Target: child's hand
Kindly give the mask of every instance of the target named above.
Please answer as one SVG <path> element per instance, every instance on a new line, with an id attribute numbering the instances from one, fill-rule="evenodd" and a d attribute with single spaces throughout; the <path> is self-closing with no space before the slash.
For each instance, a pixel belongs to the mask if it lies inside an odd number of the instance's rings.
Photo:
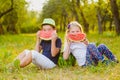
<path id="1" fill-rule="evenodd" d="M 55 31 L 52 35 L 51 40 L 56 40 L 57 38 L 58 37 L 56 32 Z"/>
<path id="2" fill-rule="evenodd" d="M 89 42 L 87 38 L 82 42 L 87 45 L 89 44 Z"/>
<path id="3" fill-rule="evenodd" d="M 71 43 L 71 42 L 68 37 L 69 36 L 66 36 L 66 40 L 68 45 L 72 44 Z"/>

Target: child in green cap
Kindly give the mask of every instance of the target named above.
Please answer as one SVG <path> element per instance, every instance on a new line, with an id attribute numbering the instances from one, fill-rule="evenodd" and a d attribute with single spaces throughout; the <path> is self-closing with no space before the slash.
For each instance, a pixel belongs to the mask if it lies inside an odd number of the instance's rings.
<path id="1" fill-rule="evenodd" d="M 60 52 L 61 46 L 61 40 L 62 39 L 58 38 L 56 31 L 55 30 L 56 25 L 55 27 L 55 21 L 53 19 L 49 18 L 45 18 L 43 21 L 42 25 L 40 26 L 42 26 L 42 30 L 38 31 L 37 34 L 37 39 L 36 43 L 35 50 L 25 50 L 17 56 L 17 59 L 21 60 L 20 61 L 20 67 L 24 67 L 31 63 L 31 62 L 41 68 L 45 69 L 49 69 L 54 68 L 57 64 Z M 47 39 L 48 38 L 50 39 Z"/>

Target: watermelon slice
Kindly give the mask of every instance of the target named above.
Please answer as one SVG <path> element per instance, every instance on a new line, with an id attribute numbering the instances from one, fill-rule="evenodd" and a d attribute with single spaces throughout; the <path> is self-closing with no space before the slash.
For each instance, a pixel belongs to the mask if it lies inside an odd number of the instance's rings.
<path id="1" fill-rule="evenodd" d="M 46 31 L 40 30 L 42 31 L 38 31 L 37 34 L 41 39 L 46 40 L 51 40 L 52 34 L 57 32 L 55 31 L 57 30 L 50 31 Z"/>
<path id="2" fill-rule="evenodd" d="M 86 37 L 86 34 L 82 33 L 77 33 L 79 34 L 68 34 L 68 39 L 71 41 L 77 42 L 84 41 Z"/>

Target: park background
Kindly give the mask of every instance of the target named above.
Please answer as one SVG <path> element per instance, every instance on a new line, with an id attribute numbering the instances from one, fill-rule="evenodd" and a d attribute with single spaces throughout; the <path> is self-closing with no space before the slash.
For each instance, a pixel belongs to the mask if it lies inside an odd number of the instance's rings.
<path id="1" fill-rule="evenodd" d="M 39 69 L 35 66 L 32 64 L 24 68 L 20 69 L 18 66 L 18 61 L 14 62 L 15 67 L 14 69 L 10 69 L 7 65 L 12 62 L 17 55 L 25 49 L 34 49 L 36 38 L 36 32 L 41 28 L 41 24 L 44 18 L 53 18 L 56 22 L 57 30 L 58 34 L 62 40 L 62 41 L 64 45 L 64 36 L 67 25 L 70 21 L 76 20 L 77 21 L 82 25 L 84 30 L 87 35 L 87 37 L 90 42 L 95 42 L 97 46 L 98 44 L 103 43 L 107 45 L 120 61 L 120 46 L 119 48 L 120 42 L 120 0 L 46 0 L 42 5 L 42 10 L 38 11 L 33 10 L 29 10 L 28 8 L 30 4 L 28 1 L 24 0 L 0 0 L 0 80 L 91 80 L 95 79 L 96 80 L 119 80 L 120 78 L 120 64 L 114 64 L 106 65 L 100 64 L 97 66 L 93 66 L 85 68 L 81 68 L 76 63 L 73 67 L 71 64 L 72 60 L 70 58 L 70 61 L 66 62 L 63 61 L 61 55 L 59 62 L 61 64 L 59 67 L 49 70 L 43 70 Z"/>

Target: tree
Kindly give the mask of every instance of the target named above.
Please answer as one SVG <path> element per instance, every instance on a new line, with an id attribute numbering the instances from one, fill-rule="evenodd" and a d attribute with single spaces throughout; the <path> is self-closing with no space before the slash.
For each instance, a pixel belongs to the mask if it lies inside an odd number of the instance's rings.
<path id="1" fill-rule="evenodd" d="M 40 20 L 38 21 L 42 21 L 44 17 L 45 18 L 49 18 L 48 17 L 52 18 L 56 21 L 56 25 L 60 26 L 60 28 L 58 28 L 62 31 L 65 30 L 66 27 L 69 21 L 68 17 L 69 19 L 70 15 L 69 11 L 71 11 L 68 9 L 71 9 L 67 6 L 69 5 L 70 6 L 71 5 L 69 0 L 49 0 L 44 6 L 41 14 L 40 15 Z"/>
<path id="2" fill-rule="evenodd" d="M 116 1 L 117 0 L 110 0 L 111 8 L 111 9 L 113 16 L 114 22 L 116 27 L 116 31 L 117 35 L 120 35 L 120 18 L 118 8 Z"/>
<path id="3" fill-rule="evenodd" d="M 112 26 L 113 20 L 113 16 L 112 18 L 113 13 L 111 12 L 110 5 L 108 0 L 97 0 L 99 1 L 91 0 L 50 0 L 44 5 L 43 9 L 40 19 L 41 20 L 43 20 L 43 18 L 49 17 L 53 18 L 56 22 L 57 25 L 60 26 L 59 30 L 64 30 L 67 25 L 70 21 L 76 20 L 77 21 L 82 25 L 83 25 L 84 30 L 85 32 L 89 32 L 90 30 L 95 31 L 95 30 L 99 32 L 100 34 L 104 33 L 102 32 L 108 30 L 113 30 L 114 26 Z M 119 6 L 120 6 L 120 1 L 117 1 L 118 5 Z M 120 9 L 118 6 L 118 10 L 120 10 Z"/>
<path id="4" fill-rule="evenodd" d="M 2 12 L 0 12 L 0 20 L 1 18 L 1 17 L 5 15 L 13 10 L 13 4 L 14 4 L 13 0 L 11 0 L 11 6 L 9 7 L 10 8 Z"/>
<path id="5" fill-rule="evenodd" d="M 13 6 L 14 4 L 13 0 L 11 0 L 11 6 L 6 10 L 2 12 L 0 12 L 0 34 L 2 34 L 4 33 L 3 30 L 4 32 L 3 27 L 1 22 L 1 18 L 5 15 L 13 10 Z"/>
<path id="6" fill-rule="evenodd" d="M 14 10 L 4 16 L 3 25 L 6 26 L 6 31 L 12 33 L 19 33 L 17 31 L 16 24 L 18 20 L 18 15 L 16 11 Z"/>
<path id="7" fill-rule="evenodd" d="M 27 13 L 26 9 L 28 8 L 25 7 L 26 3 L 25 0 L 2 0 L 1 4 L 0 2 L 1 6 L 0 4 L 1 8 L 0 9 L 1 13 L 0 24 L 1 22 L 0 33 L 2 34 L 7 32 L 10 33 L 19 33 L 20 32 L 20 28 L 24 23 L 27 19 L 25 18 L 27 17 L 25 17 Z"/>
<path id="8" fill-rule="evenodd" d="M 81 15 L 83 21 L 84 27 L 85 32 L 88 33 L 89 33 L 89 24 L 86 19 L 83 11 L 82 8 L 80 0 L 77 0 L 77 7 L 81 9 L 79 9 L 80 11 L 79 12 Z M 89 2 L 87 0 L 82 2 L 84 2 L 84 5 L 86 5 L 86 2 Z"/>

